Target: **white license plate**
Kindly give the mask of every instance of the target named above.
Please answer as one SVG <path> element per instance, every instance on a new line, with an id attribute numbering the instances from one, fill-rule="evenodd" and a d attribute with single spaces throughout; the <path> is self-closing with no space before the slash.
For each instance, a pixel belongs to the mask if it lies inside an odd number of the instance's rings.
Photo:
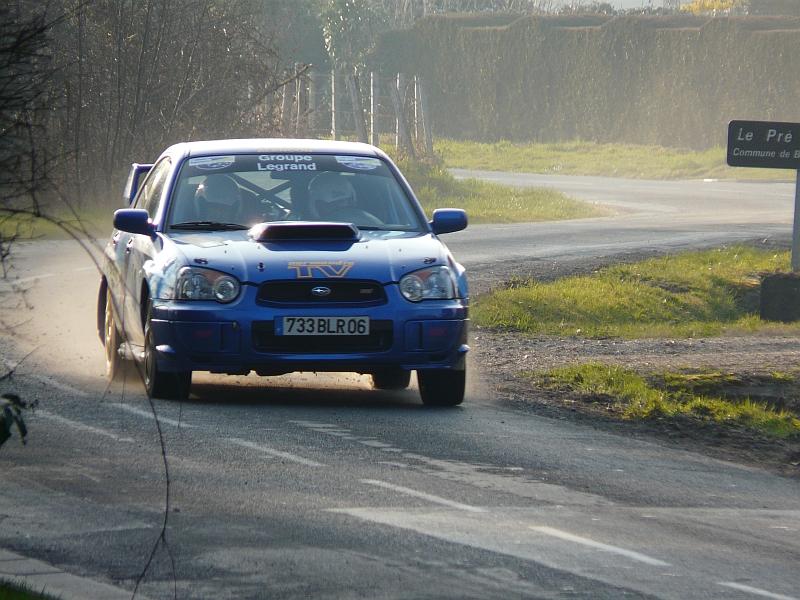
<path id="1" fill-rule="evenodd" d="M 361 316 L 357 317 L 283 317 L 278 319 L 276 335 L 353 336 L 364 336 L 369 335 L 369 317 Z"/>

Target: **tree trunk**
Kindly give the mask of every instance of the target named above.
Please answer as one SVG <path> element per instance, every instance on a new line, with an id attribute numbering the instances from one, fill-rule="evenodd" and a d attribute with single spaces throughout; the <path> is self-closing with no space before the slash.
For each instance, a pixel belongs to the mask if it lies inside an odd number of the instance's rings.
<path id="1" fill-rule="evenodd" d="M 281 113 L 281 134 L 285 137 L 287 137 L 291 129 L 292 117 L 292 101 L 294 82 L 288 82 L 282 86 Z"/>
<path id="2" fill-rule="evenodd" d="M 402 78 L 398 73 L 397 86 L 391 85 L 388 87 L 396 118 L 398 143 L 399 150 L 406 153 L 409 157 L 414 158 L 416 157 L 415 151 L 410 139 L 407 126 L 407 122 L 404 111 L 404 107 L 401 99 L 400 88 L 402 84 Z"/>
<path id="3" fill-rule="evenodd" d="M 308 132 L 311 137 L 316 137 L 318 124 L 317 121 L 317 96 L 319 73 L 313 66 L 310 71 L 309 79 L 308 96 L 307 127 Z"/>
<path id="4" fill-rule="evenodd" d="M 355 71 L 347 75 L 346 80 L 351 102 L 356 134 L 358 141 L 365 143 L 369 142 L 366 128 L 364 120 L 364 112 Z"/>
<path id="5" fill-rule="evenodd" d="M 429 100 L 426 87 L 424 80 L 418 80 L 420 100 L 421 118 L 424 136 L 424 147 L 425 153 L 429 156 L 433 156 L 433 138 L 432 125 L 429 106 Z"/>

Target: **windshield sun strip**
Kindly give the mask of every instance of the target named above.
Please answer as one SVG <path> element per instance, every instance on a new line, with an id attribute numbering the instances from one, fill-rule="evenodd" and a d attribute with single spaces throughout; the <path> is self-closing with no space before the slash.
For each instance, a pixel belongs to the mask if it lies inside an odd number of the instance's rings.
<path id="1" fill-rule="evenodd" d="M 411 220 L 415 222 L 402 227 L 387 226 L 382 228 L 364 226 L 363 231 L 392 231 L 426 233 L 428 229 L 426 226 L 428 219 L 412 192 L 407 186 L 402 175 L 392 163 L 380 156 L 372 156 L 369 158 L 377 158 L 387 169 L 390 176 L 386 177 L 396 185 L 396 190 L 408 204 L 407 208 L 413 216 Z M 290 188 L 292 181 L 283 181 L 274 187 L 268 189 L 258 185 L 244 175 L 256 171 L 226 171 L 246 190 L 257 195 L 257 190 L 263 190 L 263 193 L 271 194 L 277 191 L 282 192 Z M 175 195 L 179 184 L 184 178 L 184 169 L 189 168 L 189 161 L 196 156 L 186 156 L 181 162 L 177 173 L 174 178 L 168 201 L 167 222 L 171 218 L 175 207 Z M 330 152 L 311 152 L 310 155 L 322 158 L 326 157 L 330 158 L 341 154 Z M 165 228 L 186 231 L 190 228 L 174 227 L 179 224 L 168 224 Z M 247 156 L 258 155 L 258 153 L 248 152 L 236 153 L 235 156 Z M 357 157 L 362 156 L 354 153 L 352 156 Z M 243 230 L 250 228 L 242 226 Z M 360 173 L 348 172 L 355 175 Z M 198 231 L 204 230 L 198 227 Z"/>

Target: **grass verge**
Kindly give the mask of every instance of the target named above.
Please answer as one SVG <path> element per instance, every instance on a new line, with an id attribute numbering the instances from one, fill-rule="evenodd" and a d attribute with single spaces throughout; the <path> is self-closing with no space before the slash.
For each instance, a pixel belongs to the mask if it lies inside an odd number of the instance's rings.
<path id="1" fill-rule="evenodd" d="M 20 240 L 49 239 L 66 239 L 70 237 L 64 230 L 49 220 L 21 214 L 0 214 L 0 237 L 7 239 L 14 237 Z M 62 213 L 54 213 L 54 218 L 63 220 L 66 226 L 83 237 L 82 229 L 86 230 L 92 237 L 105 236 L 111 229 L 114 209 L 91 208 L 77 211 L 77 215 Z"/>
<path id="2" fill-rule="evenodd" d="M 606 410 L 630 420 L 655 419 L 688 419 L 750 430 L 771 438 L 784 439 L 800 439 L 800 420 L 795 406 L 794 411 L 749 397 L 724 391 L 745 383 L 733 374 L 713 373 L 666 373 L 648 378 L 620 366 L 590 363 L 558 368 L 545 373 L 523 373 L 546 388 L 577 393 L 590 402 L 604 403 Z M 794 377 L 784 374 L 774 374 L 771 382 L 760 381 L 761 388 L 773 386 L 796 388 Z"/>
<path id="3" fill-rule="evenodd" d="M 760 274 L 789 270 L 790 259 L 789 252 L 758 249 L 744 246 L 734 246 L 716 250 L 687 253 L 605 268 L 590 275 L 570 277 L 547 283 L 532 281 L 514 281 L 506 288 L 478 298 L 471 313 L 477 325 L 538 335 L 567 335 L 598 338 L 609 337 L 637 338 L 656 337 L 681 338 L 716 336 L 725 333 L 765 330 L 792 332 L 800 331 L 800 324 L 771 324 L 759 318 Z"/>
<path id="4" fill-rule="evenodd" d="M 578 141 L 559 143 L 532 143 L 518 144 L 506 141 L 486 143 L 440 139 L 435 142 L 435 150 L 442 158 L 446 167 L 568 175 L 588 175 L 651 179 L 694 179 L 703 178 L 772 180 L 793 178 L 793 173 L 778 169 L 761 169 L 731 168 L 726 165 L 726 150 L 721 147 L 700 151 L 652 146 L 624 144 L 604 144 Z"/>
<path id="5" fill-rule="evenodd" d="M 0 600 L 58 600 L 59 597 L 34 591 L 29 585 L 13 583 L 5 580 L 0 580 Z"/>
<path id="6" fill-rule="evenodd" d="M 398 166 L 408 180 L 428 215 L 436 208 L 461 208 L 467 211 L 471 223 L 504 223 L 561 220 L 601 216 L 609 214 L 607 210 L 573 199 L 555 190 L 539 188 L 514 188 L 473 179 L 457 180 L 442 166 L 416 161 L 398 160 Z"/>

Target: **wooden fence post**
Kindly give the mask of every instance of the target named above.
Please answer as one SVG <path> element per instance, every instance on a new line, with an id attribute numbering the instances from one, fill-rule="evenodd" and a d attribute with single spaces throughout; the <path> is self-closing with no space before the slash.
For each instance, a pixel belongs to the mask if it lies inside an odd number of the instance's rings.
<path id="1" fill-rule="evenodd" d="M 331 97 L 330 101 L 331 111 L 331 137 L 334 141 L 337 139 L 336 106 L 336 82 L 335 69 L 331 69 Z"/>
<path id="2" fill-rule="evenodd" d="M 304 115 L 303 110 L 303 98 L 305 90 L 305 75 L 299 77 L 299 64 L 295 62 L 295 109 L 294 113 L 295 119 L 295 127 L 294 129 L 295 137 L 302 137 L 304 133 L 304 127 L 302 121 Z"/>
<path id="3" fill-rule="evenodd" d="M 369 121 L 370 137 L 370 143 L 375 146 L 379 146 L 379 133 L 377 129 L 376 115 L 378 107 L 378 101 L 377 97 L 378 89 L 378 82 L 376 79 L 374 72 L 370 72 L 370 117 Z"/>
<path id="4" fill-rule="evenodd" d="M 433 138 L 432 121 L 430 113 L 430 108 L 427 87 L 424 80 L 419 80 L 419 87 L 421 107 L 421 117 L 424 136 L 424 145 L 425 153 L 429 156 L 433 157 Z"/>
<path id="5" fill-rule="evenodd" d="M 418 77 L 414 74 L 412 81 L 412 103 L 413 125 L 413 137 L 415 145 L 419 145 L 421 135 L 421 129 L 419 119 L 420 115 L 419 98 L 419 86 Z"/>
<path id="6" fill-rule="evenodd" d="M 398 107 L 398 103 L 395 98 L 396 94 L 400 87 L 401 75 L 398 73 L 395 80 L 390 82 L 389 88 L 390 90 L 389 95 L 394 109 L 395 115 L 395 150 L 400 151 L 400 111 Z"/>

